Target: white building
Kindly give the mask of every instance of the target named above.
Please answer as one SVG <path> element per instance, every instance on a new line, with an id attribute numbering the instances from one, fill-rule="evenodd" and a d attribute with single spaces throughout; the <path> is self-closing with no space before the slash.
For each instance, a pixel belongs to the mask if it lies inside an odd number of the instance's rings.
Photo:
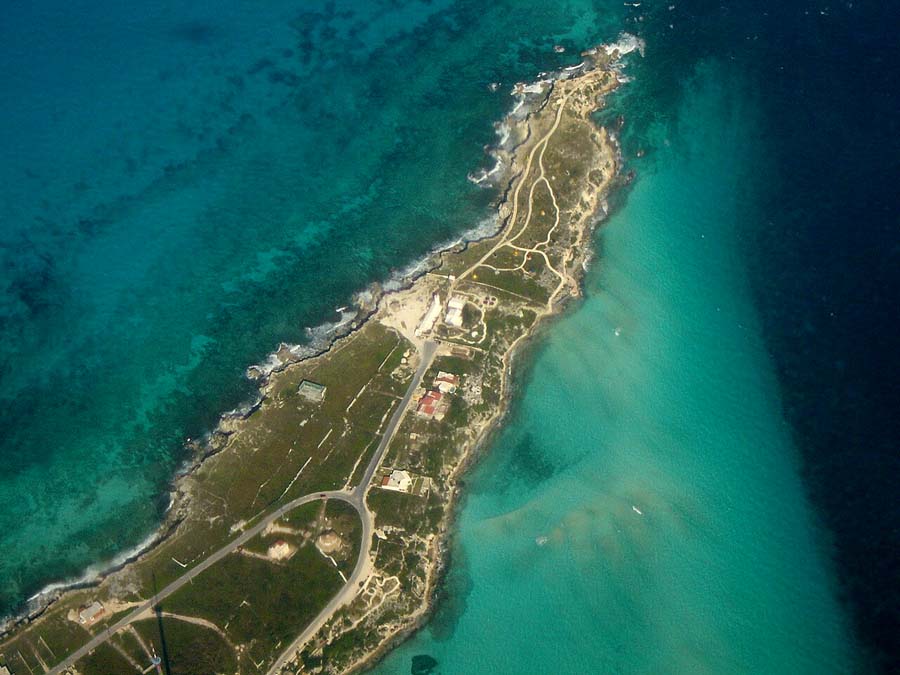
<path id="1" fill-rule="evenodd" d="M 466 299 L 460 296 L 456 296 L 451 298 L 448 304 L 448 310 L 445 317 L 445 322 L 449 325 L 456 327 L 461 327 L 463 323 L 463 309 L 466 303 Z"/>
<path id="2" fill-rule="evenodd" d="M 294 551 L 290 545 L 284 540 L 278 540 L 268 548 L 267 554 L 270 559 L 277 560 L 285 560 L 293 556 Z"/>
<path id="3" fill-rule="evenodd" d="M 443 371 L 439 371 L 433 382 L 434 388 L 445 394 L 452 394 L 457 390 L 459 383 L 459 379 L 457 375 Z"/>
<path id="4" fill-rule="evenodd" d="M 441 302 L 439 294 L 435 293 L 432 298 L 432 302 L 427 312 L 420 323 L 415 332 L 416 337 L 420 337 L 426 333 L 431 331 L 441 312 Z"/>
<path id="5" fill-rule="evenodd" d="M 99 601 L 95 601 L 81 610 L 78 615 L 80 624 L 91 624 L 104 614 L 105 609 Z"/>
<path id="6" fill-rule="evenodd" d="M 383 478 L 381 485 L 383 489 L 401 492 L 409 492 L 412 485 L 412 477 L 406 470 L 394 470 L 390 475 Z"/>

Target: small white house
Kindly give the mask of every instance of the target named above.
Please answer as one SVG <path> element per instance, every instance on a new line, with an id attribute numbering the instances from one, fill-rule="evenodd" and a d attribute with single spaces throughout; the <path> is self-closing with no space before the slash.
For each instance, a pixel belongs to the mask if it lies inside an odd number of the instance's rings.
<path id="1" fill-rule="evenodd" d="M 406 470 L 394 470 L 390 475 L 383 478 L 381 486 L 383 489 L 401 492 L 409 492 L 412 485 L 412 477 Z"/>
<path id="2" fill-rule="evenodd" d="M 91 624 L 105 613 L 105 608 L 99 601 L 95 601 L 81 610 L 78 615 L 80 624 Z"/>
<path id="3" fill-rule="evenodd" d="M 457 390 L 459 383 L 459 379 L 457 375 L 443 371 L 439 371 L 433 382 L 434 388 L 445 394 L 452 394 Z"/>
<path id="4" fill-rule="evenodd" d="M 267 554 L 270 559 L 277 560 L 286 560 L 293 556 L 294 550 L 288 543 L 283 540 L 278 540 L 268 548 Z"/>

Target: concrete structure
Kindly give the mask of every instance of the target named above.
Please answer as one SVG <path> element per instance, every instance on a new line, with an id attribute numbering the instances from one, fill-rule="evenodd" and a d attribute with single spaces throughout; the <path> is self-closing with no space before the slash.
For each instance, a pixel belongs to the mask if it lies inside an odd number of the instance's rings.
<path id="1" fill-rule="evenodd" d="M 324 399 L 327 388 L 323 385 L 307 380 L 303 380 L 298 387 L 298 393 L 304 398 L 312 402 L 319 403 Z"/>
<path id="2" fill-rule="evenodd" d="M 8 668 L 5 666 L 0 666 L 0 675 L 12 675 Z"/>
<path id="3" fill-rule="evenodd" d="M 294 554 L 294 550 L 285 540 L 279 540 L 270 546 L 267 552 L 268 557 L 274 560 L 285 560 L 290 558 Z"/>
<path id="4" fill-rule="evenodd" d="M 433 329 L 435 323 L 440 315 L 441 309 L 441 304 L 440 295 L 435 293 L 432 298 L 432 302 L 428 310 L 419 325 L 415 331 L 416 337 L 420 337 L 429 332 Z"/>
<path id="5" fill-rule="evenodd" d="M 466 303 L 465 297 L 455 296 L 448 302 L 448 310 L 445 316 L 445 322 L 449 325 L 456 327 L 461 327 L 463 324 L 463 309 Z"/>
<path id="6" fill-rule="evenodd" d="M 412 477 L 407 471 L 401 470 L 394 470 L 389 476 L 385 476 L 382 480 L 381 486 L 383 489 L 401 492 L 409 492 L 412 485 Z"/>
<path id="7" fill-rule="evenodd" d="M 105 607 L 98 601 L 94 601 L 93 603 L 81 609 L 78 615 L 79 623 L 83 625 L 89 625 L 96 621 L 101 616 L 105 613 Z"/>
<path id="8" fill-rule="evenodd" d="M 343 545 L 343 539 L 337 533 L 332 530 L 327 530 L 329 531 L 322 532 L 317 539 L 316 544 L 320 551 L 326 554 L 331 554 L 341 549 Z"/>
<path id="9" fill-rule="evenodd" d="M 443 371 L 439 371 L 433 382 L 433 387 L 444 394 L 451 394 L 455 392 L 459 385 L 459 379 L 457 375 Z"/>

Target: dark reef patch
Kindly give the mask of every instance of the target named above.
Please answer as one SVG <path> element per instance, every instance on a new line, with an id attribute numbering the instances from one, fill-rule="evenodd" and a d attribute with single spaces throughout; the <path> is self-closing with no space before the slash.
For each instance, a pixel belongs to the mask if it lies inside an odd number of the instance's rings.
<path id="1" fill-rule="evenodd" d="M 430 675 L 438 665 L 438 661 L 429 655 L 425 654 L 412 656 L 410 673 L 413 675 Z"/>
<path id="2" fill-rule="evenodd" d="M 197 45 L 205 45 L 210 43 L 214 40 L 218 33 L 217 29 L 212 24 L 202 21 L 189 21 L 177 25 L 172 31 L 172 35 L 178 39 Z"/>
<path id="3" fill-rule="evenodd" d="M 437 641 L 445 641 L 452 638 L 459 620 L 465 612 L 467 607 L 467 600 L 473 589 L 473 584 L 465 552 L 457 545 L 453 547 L 449 557 L 453 560 L 446 565 L 447 572 L 436 594 L 435 611 L 429 625 L 431 635 Z"/>

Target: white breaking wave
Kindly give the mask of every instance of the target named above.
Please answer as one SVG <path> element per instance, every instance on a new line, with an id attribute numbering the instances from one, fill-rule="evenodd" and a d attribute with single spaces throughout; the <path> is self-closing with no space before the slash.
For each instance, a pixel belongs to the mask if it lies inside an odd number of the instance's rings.
<path id="1" fill-rule="evenodd" d="M 620 57 L 636 51 L 643 57 L 646 44 L 644 40 L 630 33 L 623 32 L 619 36 L 617 41 L 613 43 L 603 45 L 602 48 L 611 57 L 616 51 Z"/>
<path id="2" fill-rule="evenodd" d="M 358 315 L 358 310 L 345 307 L 338 312 L 340 317 L 337 321 L 324 323 L 312 328 L 307 327 L 304 332 L 309 336 L 311 344 L 328 338 L 350 324 Z"/>
<path id="3" fill-rule="evenodd" d="M 482 169 L 477 173 L 470 173 L 467 177 L 469 181 L 477 185 L 481 185 L 497 173 L 502 170 L 505 165 L 502 158 L 499 155 L 493 154 L 495 161 L 494 165 L 490 170 L 486 169 Z"/>
<path id="4" fill-rule="evenodd" d="M 78 577 L 49 584 L 28 598 L 26 603 L 30 606 L 43 604 L 43 601 L 63 591 L 97 582 L 105 576 L 152 548 L 161 536 L 160 531 L 155 531 L 135 546 L 119 554 L 109 561 L 92 564 Z M 31 607 L 30 611 L 34 611 L 38 607 Z M 171 507 L 171 500 L 167 510 Z"/>
<path id="5" fill-rule="evenodd" d="M 462 245 L 488 238 L 497 234 L 502 226 L 497 212 L 487 216 L 457 237 L 449 239 L 437 245 L 428 253 L 395 272 L 381 284 L 375 284 L 356 293 L 349 306 L 336 309 L 340 317 L 337 321 L 324 323 L 304 329 L 310 340 L 305 344 L 280 343 L 277 350 L 270 353 L 264 362 L 249 367 L 245 372 L 248 378 L 263 381 L 286 364 L 278 354 L 285 350 L 300 361 L 323 352 L 338 338 L 347 333 L 354 322 L 369 312 L 364 308 L 373 308 L 376 297 L 373 287 L 379 285 L 386 293 L 406 287 L 437 264 L 437 255 Z M 522 119 L 531 112 L 531 104 L 542 101 L 548 87 L 559 77 L 571 76 L 576 71 L 585 66 L 584 62 L 554 74 L 541 73 L 534 83 L 518 85 L 511 93 L 517 100 L 505 118 L 494 126 L 499 140 L 497 148 L 488 152 L 496 162 L 490 170 L 483 169 L 477 174 L 469 174 L 469 180 L 479 184 L 502 169 L 504 161 L 495 150 L 505 150 L 511 135 L 510 119 Z M 153 548 L 164 535 L 162 525 L 137 545 L 117 555 L 110 561 L 89 566 L 79 577 L 47 585 L 28 599 L 28 606 L 20 617 L 36 611 L 56 594 L 69 589 L 92 584 Z M 619 57 L 638 51 L 643 57 L 645 45 L 643 40 L 629 33 L 621 33 L 617 42 L 598 46 L 611 56 L 618 51 Z M 247 415 L 260 404 L 262 399 L 259 394 L 255 399 L 221 415 L 221 419 Z M 0 621 L 0 631 L 14 621 L 17 617 L 9 617 Z M 608 206 L 605 201 L 596 220 L 606 218 Z M 193 463 L 188 460 L 176 476 L 183 476 Z M 586 270 L 592 261 L 592 256 L 583 262 Z M 170 498 L 166 513 L 170 510 L 175 502 Z M 621 82 L 629 81 L 617 71 Z M 213 432 L 208 432 L 204 437 L 209 439 Z"/>
<path id="6" fill-rule="evenodd" d="M 495 125 L 495 130 L 499 138 L 499 145 L 503 146 L 509 139 L 511 131 L 509 124 L 505 121 L 500 122 Z"/>

